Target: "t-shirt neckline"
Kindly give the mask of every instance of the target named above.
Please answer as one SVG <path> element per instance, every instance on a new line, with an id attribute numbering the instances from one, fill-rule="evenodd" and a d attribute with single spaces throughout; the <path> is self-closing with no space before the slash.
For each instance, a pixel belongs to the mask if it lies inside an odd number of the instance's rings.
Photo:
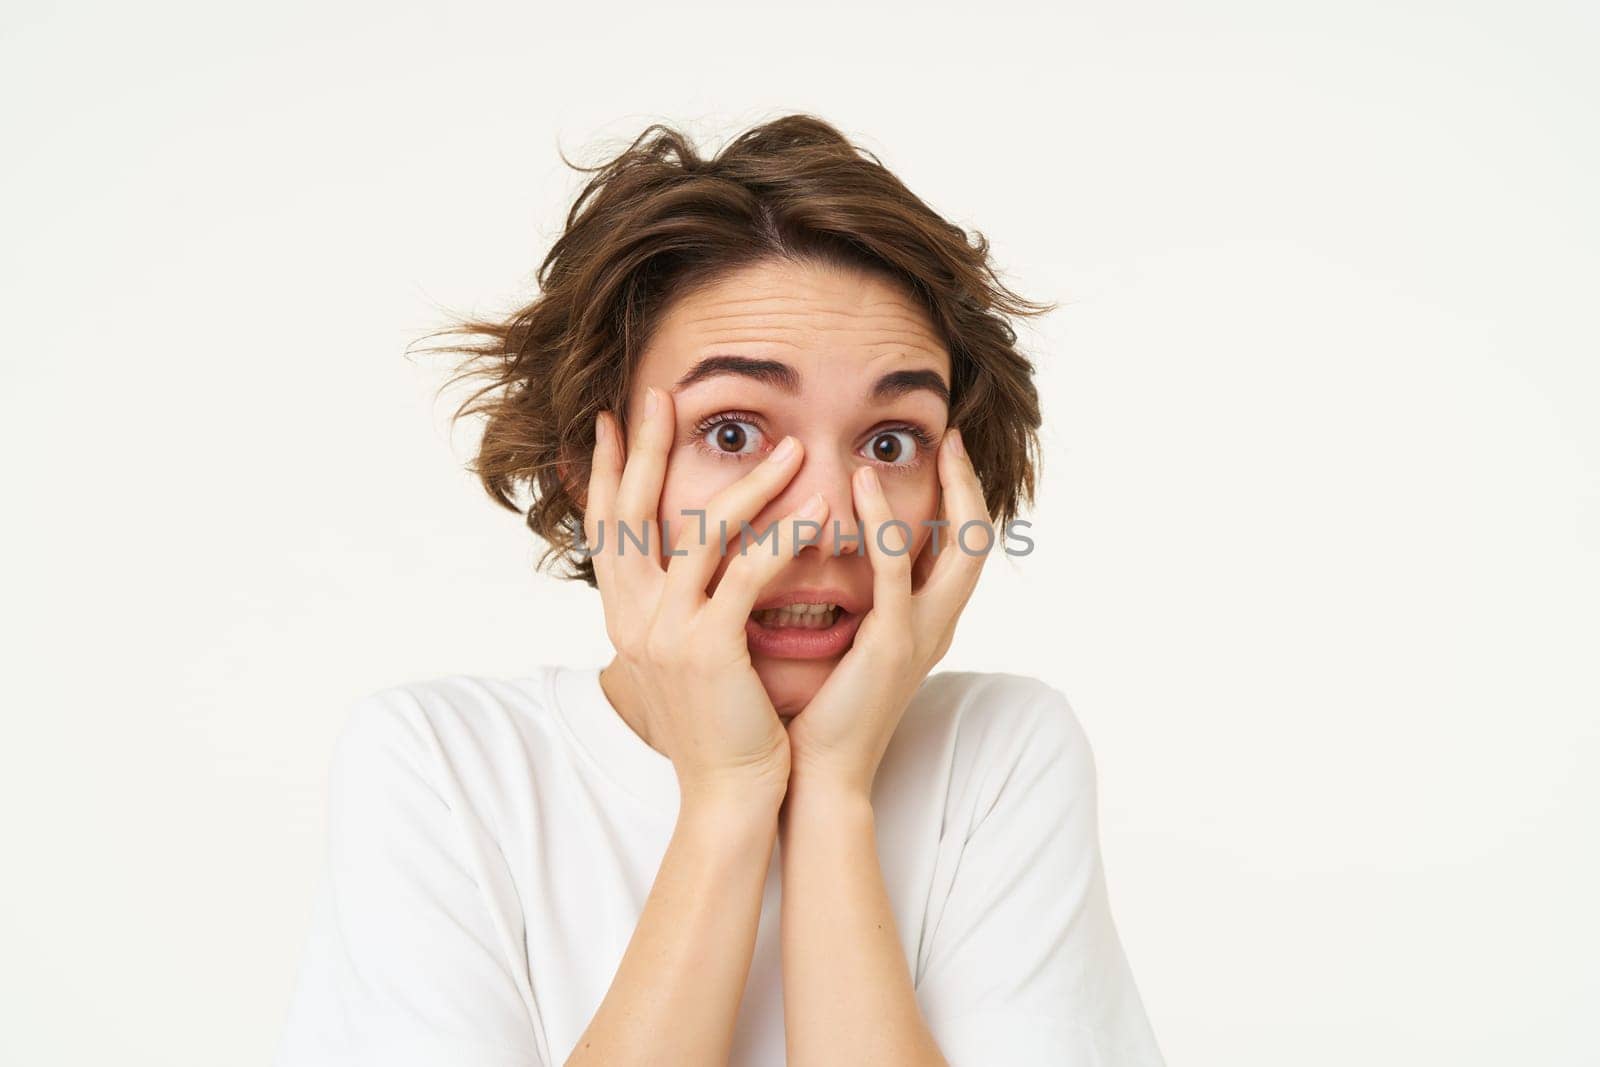
<path id="1" fill-rule="evenodd" d="M 551 702 L 567 727 L 606 776 L 653 811 L 674 818 L 680 802 L 679 783 L 671 760 L 645 742 L 627 723 L 611 703 L 600 682 L 601 666 L 577 667 L 554 665 L 547 676 Z"/>

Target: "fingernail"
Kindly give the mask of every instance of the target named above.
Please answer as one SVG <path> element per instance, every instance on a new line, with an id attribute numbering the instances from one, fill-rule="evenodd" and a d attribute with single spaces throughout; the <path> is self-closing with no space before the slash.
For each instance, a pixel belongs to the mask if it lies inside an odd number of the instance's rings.
<path id="1" fill-rule="evenodd" d="M 598 412 L 595 419 L 595 438 L 597 443 L 608 443 L 610 435 L 608 421 L 605 417 L 604 411 Z"/>
<path id="2" fill-rule="evenodd" d="M 881 486 L 875 471 L 870 467 L 862 467 L 860 475 L 862 488 L 873 495 L 881 493 Z"/>
<path id="3" fill-rule="evenodd" d="M 824 509 L 824 497 L 819 493 L 814 493 L 797 513 L 797 518 L 812 519 L 820 515 Z"/>
<path id="4" fill-rule="evenodd" d="M 782 462 L 792 457 L 798 447 L 797 440 L 792 436 L 788 436 L 776 447 L 770 457 L 773 461 Z"/>
<path id="5" fill-rule="evenodd" d="M 965 452 L 964 445 L 959 428 L 952 428 L 950 432 L 950 439 L 952 451 L 958 456 L 965 456 Z"/>
<path id="6" fill-rule="evenodd" d="M 659 402 L 656 390 L 652 387 L 647 387 L 645 402 L 645 412 L 646 416 L 653 415 L 659 406 Z"/>

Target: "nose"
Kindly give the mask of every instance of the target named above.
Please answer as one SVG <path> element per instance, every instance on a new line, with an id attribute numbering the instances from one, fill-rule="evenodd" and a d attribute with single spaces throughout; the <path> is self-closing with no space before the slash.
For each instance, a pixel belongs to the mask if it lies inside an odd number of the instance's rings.
<path id="1" fill-rule="evenodd" d="M 851 457 L 820 449 L 814 452 L 808 449 L 803 455 L 799 469 L 780 495 L 771 502 L 768 510 L 774 521 L 780 521 L 803 505 L 813 494 L 820 493 L 829 507 L 818 532 L 807 526 L 800 526 L 800 535 L 809 541 L 801 554 L 822 557 L 855 555 L 863 552 L 851 487 L 851 481 L 857 465 Z"/>

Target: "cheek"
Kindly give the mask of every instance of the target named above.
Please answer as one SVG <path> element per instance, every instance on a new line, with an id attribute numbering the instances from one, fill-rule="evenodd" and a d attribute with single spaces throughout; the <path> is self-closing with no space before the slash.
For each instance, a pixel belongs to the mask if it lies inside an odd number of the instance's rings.
<path id="1" fill-rule="evenodd" d="M 725 486 L 737 480 L 738 474 L 720 469 L 724 464 L 716 460 L 675 453 L 668 457 L 657 518 L 668 524 L 669 540 L 674 548 L 699 537 L 704 517 L 684 512 L 703 511 L 711 498 Z M 715 538 L 715 531 L 708 531 L 708 535 Z"/>
<path id="2" fill-rule="evenodd" d="M 936 473 L 930 472 L 930 476 L 904 480 L 899 484 L 890 484 L 888 480 L 884 479 L 886 497 L 893 515 L 911 526 L 914 549 L 920 549 L 932 534 L 933 529 L 927 523 L 940 517 L 940 488 Z"/>

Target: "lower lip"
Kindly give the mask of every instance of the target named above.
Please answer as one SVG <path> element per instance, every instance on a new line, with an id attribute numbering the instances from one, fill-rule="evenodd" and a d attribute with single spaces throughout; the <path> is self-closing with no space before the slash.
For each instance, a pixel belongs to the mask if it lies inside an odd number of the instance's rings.
<path id="1" fill-rule="evenodd" d="M 850 647 L 860 622 L 861 615 L 841 611 L 833 626 L 822 630 L 797 627 L 769 628 L 761 626 L 753 617 L 747 620 L 746 631 L 750 651 L 777 658 L 792 659 L 814 659 L 829 658 L 841 655 Z"/>

